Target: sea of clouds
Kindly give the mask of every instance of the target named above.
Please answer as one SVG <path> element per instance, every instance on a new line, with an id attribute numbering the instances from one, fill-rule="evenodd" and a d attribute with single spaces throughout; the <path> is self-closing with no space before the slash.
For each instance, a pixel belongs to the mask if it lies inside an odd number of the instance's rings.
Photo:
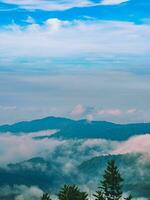
<path id="1" fill-rule="evenodd" d="M 0 166 L 5 168 L 9 163 L 17 163 L 25 161 L 35 157 L 41 157 L 52 160 L 60 166 L 63 173 L 67 174 L 73 171 L 83 162 L 97 156 L 114 154 L 112 155 L 120 155 L 130 153 L 139 153 L 143 154 L 142 159 L 139 160 L 139 167 L 150 161 L 150 136 L 149 134 L 137 136 L 130 138 L 126 141 L 121 142 L 117 141 L 112 141 L 100 139 L 91 139 L 69 140 L 51 139 L 47 137 L 52 134 L 55 134 L 56 130 L 52 130 L 50 131 L 43 131 L 36 133 L 16 135 L 11 133 L 0 134 Z M 7 185 L 0 188 L 0 194 L 8 194 L 10 193 L 15 195 L 16 200 L 39 199 L 42 194 L 42 189 L 36 186 L 17 185 L 11 186 Z M 88 191 L 87 185 L 82 185 L 82 188 Z M 43 166 L 39 165 L 40 170 L 46 170 Z M 47 136 L 43 138 L 39 139 L 39 136 Z M 143 173 L 141 170 L 141 174 Z"/>

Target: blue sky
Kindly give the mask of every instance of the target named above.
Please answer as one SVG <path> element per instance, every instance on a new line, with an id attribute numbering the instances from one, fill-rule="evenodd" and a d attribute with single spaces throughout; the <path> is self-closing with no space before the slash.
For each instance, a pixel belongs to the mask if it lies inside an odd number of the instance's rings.
<path id="1" fill-rule="evenodd" d="M 43 0 L 39 1 L 35 0 L 4 0 L 0 2 L 0 111 L 4 114 L 0 118 L 0 123 L 7 123 L 52 115 L 71 117 L 76 119 L 83 118 L 114 121 L 123 123 L 130 122 L 141 122 L 150 121 L 150 111 L 148 98 L 150 100 L 150 39 L 150 2 L 147 0 L 89 0 Z"/>
<path id="2" fill-rule="evenodd" d="M 58 0 L 48 1 L 44 0 L 40 2 L 46 2 L 43 7 L 43 3 L 38 3 L 38 1 L 30 1 L 31 6 L 23 1 L 10 1 L 5 0 L 0 2 L 0 24 L 5 25 L 9 24 L 13 21 L 18 24 L 25 25 L 26 17 L 30 16 L 37 20 L 35 21 L 40 24 L 50 18 L 58 18 L 62 20 L 67 20 L 84 19 L 85 21 L 85 16 L 103 20 L 115 20 L 128 21 L 133 22 L 138 24 L 143 23 L 146 19 L 150 17 L 150 11 L 149 13 L 150 6 L 150 2 L 146 0 L 130 0 L 128 1 L 124 0 L 116 1 L 111 0 L 106 1 L 106 5 L 100 1 L 92 1 L 90 5 L 85 6 L 87 7 L 82 6 L 82 2 L 77 4 L 74 2 L 81 2 L 79 1 L 68 1 L 62 1 Z M 51 7 L 48 2 L 53 2 Z M 117 3 L 118 2 L 122 2 L 121 4 Z M 114 4 L 111 2 L 117 2 Z M 65 2 L 67 3 L 60 3 Z M 82 1 L 85 2 L 87 1 Z"/>

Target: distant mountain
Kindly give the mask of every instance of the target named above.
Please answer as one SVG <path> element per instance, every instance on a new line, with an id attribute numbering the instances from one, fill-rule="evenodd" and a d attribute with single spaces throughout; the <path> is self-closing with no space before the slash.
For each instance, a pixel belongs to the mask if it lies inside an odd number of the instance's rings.
<path id="1" fill-rule="evenodd" d="M 53 160 L 49 159 L 45 159 L 40 157 L 33 158 L 29 160 L 15 164 L 10 164 L 5 168 L 0 168 L 0 186 L 9 185 L 9 186 L 18 185 L 25 185 L 30 186 L 35 185 L 45 190 L 51 189 L 55 194 L 60 187 L 64 184 L 70 184 L 87 185 L 91 190 L 95 191 L 99 182 L 100 182 L 108 161 L 113 159 L 115 160 L 124 179 L 124 191 L 132 191 L 132 195 L 135 197 L 143 196 L 144 197 L 149 197 L 150 193 L 149 188 L 150 184 L 149 179 L 150 181 L 150 163 L 142 164 L 142 166 L 139 165 L 139 161 L 143 158 L 143 154 L 127 154 L 123 155 L 110 155 L 95 157 L 82 163 L 73 171 L 68 171 L 67 173 L 63 170 L 63 166 Z"/>
<path id="2" fill-rule="evenodd" d="M 109 155 L 100 156 L 94 157 L 86 161 L 85 161 L 78 167 L 80 172 L 81 172 L 88 175 L 95 176 L 97 174 L 103 174 L 103 170 L 104 170 L 106 166 L 108 161 L 113 160 L 115 160 L 116 163 L 119 168 L 122 168 L 122 166 L 126 166 L 126 168 L 123 168 L 126 170 L 132 166 L 135 171 L 135 166 L 138 159 L 142 158 L 142 154 L 136 153 L 130 153 L 132 154 Z"/>
<path id="3" fill-rule="evenodd" d="M 24 132 L 22 133 L 27 133 L 40 131 L 54 129 L 61 129 L 65 128 L 70 124 L 72 124 L 73 120 L 64 118 L 54 117 L 46 117 L 46 118 L 34 120 L 32 121 L 25 121 L 17 123 L 10 125 L 4 125 L 0 126 L 0 132 L 6 132 L 19 133 Z"/>
<path id="4" fill-rule="evenodd" d="M 124 187 L 125 191 L 132 191 L 132 195 L 135 197 L 142 195 L 145 197 L 150 197 L 150 189 L 149 191 L 150 185 L 150 161 L 148 161 L 144 163 L 142 162 L 144 155 L 140 154 L 133 153 L 129 154 L 117 155 L 110 155 L 95 157 L 89 160 L 83 162 L 78 168 L 79 172 L 80 172 L 86 181 L 87 183 L 91 181 L 91 176 L 95 182 L 99 182 L 100 181 L 100 177 L 102 178 L 103 173 L 104 174 L 105 167 L 106 169 L 107 162 L 113 159 L 116 163 L 120 170 L 121 174 L 124 179 Z M 142 164 L 139 163 L 141 162 Z"/>
<path id="5" fill-rule="evenodd" d="M 63 118 L 52 117 L 48 117 L 42 119 L 24 122 L 20 122 L 12 125 L 6 125 L 0 126 L 0 132 L 11 132 L 16 134 L 23 133 L 27 133 L 41 131 L 54 129 L 58 129 L 60 131 L 55 134 L 48 137 L 67 139 L 79 139 L 94 138 L 98 138 L 114 140 L 121 140 L 119 141 L 125 140 L 132 136 L 150 133 L 150 123 L 127 124 L 117 124 L 109 122 L 101 121 L 95 121 L 89 122 L 86 120 L 81 120 L 77 121 L 69 119 Z"/>
<path id="6" fill-rule="evenodd" d="M 73 172 L 71 175 L 66 173 L 65 174 L 62 167 L 63 166 L 53 160 L 49 159 L 45 159 L 41 157 L 36 157 L 25 161 L 14 164 L 8 164 L 8 166 L 3 168 L 0 168 L 0 187 L 7 185 L 11 186 L 16 185 L 22 185 L 31 186 L 35 185 L 39 187 L 44 190 L 53 189 L 54 194 L 64 183 L 73 184 L 72 179 L 74 180 L 78 176 L 74 177 Z"/>
<path id="7" fill-rule="evenodd" d="M 54 137 L 66 139 L 78 139 L 95 138 L 99 138 L 113 140 L 125 140 L 132 136 L 150 133 L 150 123 L 129 124 L 122 125 L 120 124 L 115 124 L 110 122 L 100 121 L 95 121 L 89 122 L 85 120 L 80 120 L 68 125 L 66 129 L 65 127 L 55 134 L 49 137 Z"/>

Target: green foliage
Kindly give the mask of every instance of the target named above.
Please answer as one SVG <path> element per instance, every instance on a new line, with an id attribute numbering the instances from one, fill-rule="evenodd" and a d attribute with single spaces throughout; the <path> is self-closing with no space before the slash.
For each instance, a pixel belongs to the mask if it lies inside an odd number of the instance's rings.
<path id="1" fill-rule="evenodd" d="M 78 199 L 83 200 L 88 200 L 88 194 L 85 192 L 80 192 L 80 196 L 79 194 L 80 198 Z"/>
<path id="2" fill-rule="evenodd" d="M 72 186 L 70 185 L 64 185 L 64 186 L 57 195 L 59 200 L 88 200 L 87 196 L 88 197 L 87 193 L 83 192 L 81 192 L 77 186 L 73 185 Z"/>
<path id="3" fill-rule="evenodd" d="M 132 200 L 132 195 L 131 194 L 126 198 L 124 199 L 126 200 Z"/>
<path id="4" fill-rule="evenodd" d="M 96 191 L 96 194 L 94 194 L 95 200 L 106 200 L 104 194 L 101 190 Z"/>
<path id="5" fill-rule="evenodd" d="M 103 181 L 102 179 L 101 184 L 99 188 L 97 189 L 99 189 L 94 196 L 96 197 L 96 200 L 101 200 L 105 199 L 110 200 L 119 200 L 122 196 L 122 184 L 123 180 L 116 165 L 114 160 L 112 160 L 108 162 L 108 165 L 103 176 Z"/>
<path id="6" fill-rule="evenodd" d="M 50 195 L 48 193 L 44 193 L 42 197 L 41 196 L 41 200 L 51 200 Z"/>
<path id="7" fill-rule="evenodd" d="M 117 166 L 116 165 L 114 160 L 110 160 L 112 161 L 108 161 L 107 167 L 103 176 L 103 180 L 100 183 L 100 187 L 99 185 L 98 189 L 94 195 L 95 199 L 96 200 L 118 200 L 122 199 L 122 193 L 123 195 L 122 189 L 122 185 L 123 179 L 120 174 Z M 64 185 L 61 189 L 57 195 L 58 199 L 59 200 L 88 200 L 88 194 L 85 192 L 81 192 L 79 188 L 75 185 Z M 42 200 L 51 200 L 51 199 L 48 193 L 44 193 L 41 199 Z M 126 198 L 123 199 L 125 200 L 132 200 L 132 196 L 130 195 Z"/>

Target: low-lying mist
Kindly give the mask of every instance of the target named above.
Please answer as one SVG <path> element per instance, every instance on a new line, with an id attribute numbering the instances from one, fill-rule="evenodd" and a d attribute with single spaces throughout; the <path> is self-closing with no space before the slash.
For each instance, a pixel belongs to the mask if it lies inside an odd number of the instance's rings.
<path id="1" fill-rule="evenodd" d="M 0 158 L 1 174 L 6 174 L 12 178 L 15 173 L 17 177 L 14 182 L 7 181 L 3 184 L 1 181 L 0 193 L 0 197 L 7 196 L 12 197 L 12 199 L 18 200 L 39 199 L 43 191 L 51 191 L 52 194 L 55 194 L 59 187 L 66 183 L 74 184 L 74 183 L 79 185 L 89 193 L 95 190 L 102 173 L 103 173 L 105 162 L 102 164 L 101 157 L 105 160 L 112 155 L 117 156 L 116 158 L 122 173 L 127 176 L 125 178 L 128 182 L 133 176 L 133 167 L 137 173 L 138 171 L 139 180 L 147 183 L 147 178 L 144 176 L 148 176 L 150 163 L 150 134 L 138 136 L 130 138 L 126 141 L 122 142 L 99 139 L 89 139 L 71 140 L 51 139 L 46 137 L 39 139 L 39 136 L 47 136 L 55 133 L 57 130 L 52 131 L 36 133 L 15 135 L 11 133 L 0 134 L 0 151 L 1 155 Z M 92 164 L 93 160 L 96 163 L 100 163 L 100 165 L 95 167 L 100 171 L 98 174 L 89 174 L 90 178 L 86 173 L 89 169 L 90 163 L 95 173 L 97 172 Z M 33 175 L 34 179 L 40 181 L 38 182 L 28 181 L 28 177 L 25 173 Z M 20 173 L 23 173 L 25 178 L 23 182 L 19 181 Z M 147 197 L 147 194 L 143 188 L 144 194 L 139 195 Z M 127 192 L 130 184 L 129 182 L 126 187 Z M 133 158 L 133 165 L 129 162 Z M 135 155 L 131 158 L 127 155 Z M 93 159 L 100 159 L 100 161 L 96 161 Z M 127 157 L 128 161 L 124 162 L 124 161 Z M 82 173 L 82 167 L 83 169 L 85 173 Z M 128 165 L 126 169 L 125 163 Z M 118 156 L 125 156 L 123 158 Z M 46 182 L 42 183 L 42 180 Z M 138 182 L 137 178 L 136 182 Z"/>

